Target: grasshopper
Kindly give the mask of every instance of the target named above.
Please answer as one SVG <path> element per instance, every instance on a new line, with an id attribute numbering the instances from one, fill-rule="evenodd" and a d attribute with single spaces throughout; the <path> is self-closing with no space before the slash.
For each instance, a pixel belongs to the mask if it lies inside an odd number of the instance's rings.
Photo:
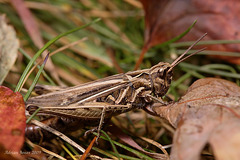
<path id="1" fill-rule="evenodd" d="M 203 38 L 207 34 L 205 34 L 194 43 L 180 56 L 172 63 L 160 62 L 149 69 L 137 70 L 111 76 L 76 86 L 72 87 L 54 89 L 54 91 L 44 94 L 30 98 L 26 103 L 26 107 L 30 114 L 34 112 L 38 107 L 42 109 L 37 113 L 40 115 L 47 115 L 60 117 L 65 124 L 67 119 L 70 123 L 84 123 L 96 125 L 96 122 L 99 123 L 98 128 L 98 136 L 104 122 L 112 117 L 129 111 L 135 109 L 143 109 L 151 113 L 155 114 L 145 106 L 150 106 L 156 102 L 164 103 L 161 98 L 166 94 L 171 83 L 173 73 L 173 69 L 175 66 L 189 57 L 203 50 L 202 49 L 183 58 L 190 49 Z M 45 92 L 38 87 L 39 91 L 43 93 Z M 51 122 L 47 123 L 54 126 Z M 73 122 L 69 119 L 74 119 L 74 122 Z"/>

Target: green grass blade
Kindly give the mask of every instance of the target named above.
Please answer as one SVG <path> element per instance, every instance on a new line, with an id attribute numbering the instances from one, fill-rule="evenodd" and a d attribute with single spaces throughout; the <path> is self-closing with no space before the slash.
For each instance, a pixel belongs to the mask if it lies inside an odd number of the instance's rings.
<path id="1" fill-rule="evenodd" d="M 119 151 L 118 153 L 117 149 L 112 140 L 108 135 L 107 133 L 102 130 L 101 131 L 106 137 L 110 143 L 115 153 L 115 156 L 120 160 Z"/>
<path id="2" fill-rule="evenodd" d="M 203 66 L 200 67 L 195 65 L 189 64 L 183 62 L 179 64 L 179 66 L 184 67 L 189 69 L 194 70 L 201 72 L 207 73 L 215 75 L 218 75 L 231 78 L 235 78 L 240 79 L 240 74 L 235 73 L 231 73 L 224 71 L 213 69 L 206 68 Z"/>
<path id="3" fill-rule="evenodd" d="M 28 124 L 35 115 L 39 112 L 41 108 L 39 108 L 36 110 L 35 111 L 27 120 L 26 123 Z"/>
<path id="4" fill-rule="evenodd" d="M 65 151 L 73 160 L 77 160 L 78 159 L 74 157 L 74 156 L 65 145 L 64 147 L 64 144 L 60 144 L 60 145 Z"/>
<path id="5" fill-rule="evenodd" d="M 236 44 L 240 43 L 240 40 L 209 40 L 205 41 L 202 41 L 198 42 L 197 46 L 198 45 L 208 45 L 223 44 Z M 193 41 L 189 41 L 187 42 L 180 42 L 171 44 L 171 46 L 177 48 L 175 47 L 180 47 L 189 46 L 193 43 L 195 42 Z"/>
<path id="6" fill-rule="evenodd" d="M 106 157 L 108 157 L 112 159 L 117 159 L 116 155 L 115 157 L 111 152 L 110 154 L 108 150 L 103 150 L 99 148 L 95 147 L 92 147 L 92 151 L 93 150 L 96 152 L 100 153 Z"/>
<path id="7" fill-rule="evenodd" d="M 120 154 L 119 153 L 120 158 L 124 159 L 125 160 L 139 160 L 139 158 L 131 157 L 126 155 Z M 116 153 L 112 152 L 110 152 L 111 154 L 116 155 Z"/>
<path id="8" fill-rule="evenodd" d="M 203 51 L 197 54 L 198 55 L 219 55 L 233 57 L 240 57 L 240 52 L 234 52 L 220 51 L 216 51 L 206 50 L 204 51 Z M 185 50 L 178 49 L 176 53 L 176 54 L 181 55 Z M 186 54 L 188 55 L 195 52 L 196 51 L 198 50 L 193 50 L 193 49 Z M 200 44 L 195 44 L 198 45 Z"/>
<path id="9" fill-rule="evenodd" d="M 24 97 L 24 101 L 26 101 L 29 97 L 32 91 L 37 83 L 40 76 L 46 63 L 49 56 L 49 53 L 48 53 L 45 59 L 38 72 L 35 78 L 34 79 L 33 83 L 32 84 Z"/>
<path id="10" fill-rule="evenodd" d="M 49 81 L 51 85 L 56 85 L 54 81 L 50 78 L 44 70 L 43 69 L 42 73 L 45 78 Z M 19 48 L 20 53 L 22 53 L 30 62 L 31 58 L 22 48 L 21 48 Z M 37 65 L 38 69 L 40 69 L 40 65 Z M 36 63 L 37 62 L 34 62 L 34 66 Z"/>
<path id="11" fill-rule="evenodd" d="M 150 160 L 154 160 L 154 159 L 146 155 L 145 154 L 138 151 L 129 147 L 118 142 L 112 140 L 113 143 L 118 146 L 134 154 L 140 158 L 143 159 Z M 106 137 L 100 136 L 100 138 L 105 139 L 103 140 L 108 140 Z"/>
<path id="12" fill-rule="evenodd" d="M 160 48 L 170 44 L 182 38 L 183 37 L 193 28 L 197 21 L 195 20 L 191 26 L 189 28 L 179 35 L 175 37 L 170 40 L 160 44 L 161 45 L 157 45 L 157 48 Z"/>

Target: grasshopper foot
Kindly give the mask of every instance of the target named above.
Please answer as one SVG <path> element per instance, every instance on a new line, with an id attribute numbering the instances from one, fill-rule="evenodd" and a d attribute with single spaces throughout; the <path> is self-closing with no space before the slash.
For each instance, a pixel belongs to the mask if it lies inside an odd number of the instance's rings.
<path id="1" fill-rule="evenodd" d="M 97 137 L 95 142 L 97 143 L 95 144 L 98 144 L 98 140 L 100 136 L 100 131 L 102 130 L 97 128 L 99 127 L 95 127 L 95 128 L 88 130 L 85 132 L 84 137 L 85 137 L 91 133 L 96 132 L 97 132 Z"/>

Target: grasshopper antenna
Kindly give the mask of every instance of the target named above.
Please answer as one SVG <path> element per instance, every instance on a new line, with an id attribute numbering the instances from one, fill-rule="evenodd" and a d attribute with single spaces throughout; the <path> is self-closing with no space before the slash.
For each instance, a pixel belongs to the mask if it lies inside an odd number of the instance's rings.
<path id="1" fill-rule="evenodd" d="M 201 49 L 196 51 L 196 52 L 193 53 L 183 58 L 173 65 L 171 63 L 171 68 L 170 69 L 174 68 L 174 67 L 183 61 L 196 54 L 200 52 L 201 52 L 207 48 L 208 47 L 205 47 Z"/>
<path id="2" fill-rule="evenodd" d="M 188 58 L 206 49 L 206 48 L 201 49 L 193 53 L 182 59 L 182 57 L 186 55 L 189 51 L 191 49 L 201 40 L 208 34 L 206 33 L 203 35 L 189 47 L 186 51 L 173 62 L 172 61 L 171 67 L 168 71 L 168 72 L 172 70 L 176 65 Z"/>

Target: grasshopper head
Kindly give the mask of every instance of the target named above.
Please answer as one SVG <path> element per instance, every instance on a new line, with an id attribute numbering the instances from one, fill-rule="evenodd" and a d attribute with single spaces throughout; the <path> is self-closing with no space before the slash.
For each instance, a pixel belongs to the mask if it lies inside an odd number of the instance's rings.
<path id="1" fill-rule="evenodd" d="M 150 79 L 153 93 L 157 96 L 160 97 L 164 96 L 168 90 L 172 80 L 173 73 L 171 68 L 171 64 L 163 62 L 161 62 L 151 68 L 150 73 L 151 74 L 149 74 L 151 78 Z"/>
<path id="2" fill-rule="evenodd" d="M 151 85 L 152 89 L 152 93 L 159 97 L 160 97 L 164 96 L 167 92 L 171 83 L 172 79 L 173 73 L 172 71 L 174 67 L 186 59 L 204 50 L 205 48 L 199 50 L 185 57 L 184 57 L 193 46 L 197 43 L 204 37 L 205 37 L 207 33 L 206 33 L 202 36 L 196 41 L 180 56 L 176 59 L 175 59 L 173 63 L 169 64 L 170 63 L 161 62 L 151 68 L 149 73 L 150 77 Z"/>

